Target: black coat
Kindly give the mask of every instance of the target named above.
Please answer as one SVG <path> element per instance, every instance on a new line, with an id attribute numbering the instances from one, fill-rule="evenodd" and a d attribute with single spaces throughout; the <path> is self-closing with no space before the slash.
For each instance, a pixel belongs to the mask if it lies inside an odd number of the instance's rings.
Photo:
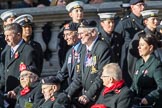
<path id="1" fill-rule="evenodd" d="M 78 63 L 79 65 L 80 61 L 81 52 L 84 47 L 84 44 L 83 46 L 80 42 L 79 45 L 79 47 L 78 47 L 76 52 L 74 53 L 77 53 L 77 56 L 75 57 L 74 58 L 75 54 L 73 54 L 73 47 L 70 49 L 69 50 L 66 55 L 66 57 L 63 67 L 60 69 L 62 70 L 57 73 L 57 77 L 61 80 L 59 81 L 64 81 L 67 77 L 68 81 L 68 85 L 70 85 L 71 81 L 72 82 L 75 75 L 74 75 L 76 71 L 76 67 Z"/>
<path id="2" fill-rule="evenodd" d="M 4 97 L 2 92 L 0 92 L 0 108 L 4 108 Z"/>
<path id="3" fill-rule="evenodd" d="M 11 90 L 12 90 L 19 85 L 19 74 L 20 74 L 19 70 L 19 66 L 21 62 L 22 62 L 27 65 L 35 65 L 36 58 L 36 54 L 34 50 L 31 46 L 27 44 L 23 41 L 15 53 L 11 59 L 11 48 L 8 46 L 5 53 L 5 58 L 3 62 L 2 63 L 3 70 L 1 74 L 1 82 L 0 80 L 1 87 L 5 86 L 5 92 L 7 92 Z"/>
<path id="4" fill-rule="evenodd" d="M 131 14 L 121 19 L 117 25 L 115 29 L 115 33 L 116 32 L 123 38 L 124 42 L 122 46 L 121 54 L 121 58 L 120 65 L 122 69 L 123 73 L 123 77 L 127 84 L 130 85 L 130 81 L 129 83 L 130 77 L 127 71 L 128 70 L 127 67 L 127 57 L 128 47 L 130 42 L 133 38 L 135 34 L 139 31 L 143 30 L 144 29 L 142 17 L 140 17 L 140 18 L 136 16 L 132 13 L 129 13 Z"/>
<path id="5" fill-rule="evenodd" d="M 146 32 L 144 33 L 149 34 L 155 36 L 156 36 L 156 37 L 159 42 L 158 44 L 157 42 L 157 46 L 161 47 L 162 45 L 160 43 L 161 39 L 162 41 L 162 36 L 159 32 L 155 30 L 154 32 L 150 31 L 147 27 L 145 29 L 135 34 L 134 38 L 132 40 L 129 45 L 128 52 L 127 60 L 128 64 L 128 71 L 131 77 L 133 78 L 133 74 L 135 74 L 132 72 L 135 72 L 135 66 L 137 59 L 141 58 L 139 56 L 138 50 L 139 38 L 139 36 L 138 35 L 142 32 Z M 156 57 L 161 58 L 162 58 L 161 54 L 160 54 L 162 50 L 159 48 L 154 51 L 154 52 L 156 55 Z"/>
<path id="6" fill-rule="evenodd" d="M 82 94 L 85 94 L 89 99 L 93 100 L 93 97 L 98 93 L 97 91 L 101 89 L 102 85 L 102 80 L 100 79 L 101 71 L 104 65 L 111 62 L 111 56 L 112 52 L 110 47 L 104 42 L 98 38 L 94 44 L 90 53 L 93 60 L 92 64 L 94 65 L 89 66 L 85 66 L 85 62 L 87 58 L 86 56 L 87 52 L 85 49 L 83 52 L 82 52 L 80 65 L 78 67 L 80 71 L 77 71 L 77 75 L 75 79 L 67 89 L 68 90 L 66 90 L 69 95 L 72 96 L 78 88 L 83 87 L 82 92 Z"/>
<path id="7" fill-rule="evenodd" d="M 133 83 L 131 87 L 131 89 L 134 93 L 136 97 L 141 98 L 146 98 L 149 104 L 150 105 L 154 104 L 155 101 L 155 105 L 154 108 L 161 108 L 162 104 L 161 99 L 162 101 L 162 65 L 160 61 L 153 55 L 155 54 L 151 54 L 149 58 L 145 63 L 142 58 L 137 61 L 136 64 L 135 70 L 134 74 Z"/>
<path id="8" fill-rule="evenodd" d="M 2 34 L 0 34 L 0 56 L 2 52 L 6 45 L 5 36 Z M 0 60 L 1 62 L 1 58 Z"/>
<path id="9" fill-rule="evenodd" d="M 100 38 L 104 41 L 110 46 L 111 46 L 113 53 L 114 60 L 113 61 L 117 63 L 120 63 L 121 54 L 121 50 L 123 42 L 123 38 L 121 37 L 122 36 L 117 33 L 113 31 L 111 34 L 106 33 L 102 27 L 100 25 L 99 29 L 100 27 L 99 32 L 100 30 Z"/>
<path id="10" fill-rule="evenodd" d="M 69 100 L 67 96 L 62 93 L 57 92 L 53 94 L 55 95 L 46 101 L 45 100 L 41 102 L 41 104 L 37 107 L 35 108 L 70 108 L 69 105 Z"/>
<path id="11" fill-rule="evenodd" d="M 38 80 L 37 82 L 32 83 L 30 87 L 30 92 L 23 96 L 22 97 L 20 93 L 23 88 L 20 88 L 18 92 L 17 97 L 16 107 L 14 108 L 17 108 L 19 105 L 20 108 L 24 108 L 25 104 L 30 100 L 33 105 L 33 108 L 37 105 L 38 105 L 38 104 L 42 99 L 43 101 L 43 94 L 41 92 L 41 84 Z"/>
<path id="12" fill-rule="evenodd" d="M 117 90 L 121 90 L 119 91 L 121 92 L 117 93 L 114 91 L 112 91 L 108 93 L 103 96 L 103 93 L 102 95 L 104 88 L 102 91 L 97 101 L 96 100 L 96 104 L 103 104 L 108 108 L 131 108 L 132 104 L 132 98 L 133 100 L 132 96 L 133 97 L 132 93 L 127 86 L 124 86 L 121 88 Z"/>

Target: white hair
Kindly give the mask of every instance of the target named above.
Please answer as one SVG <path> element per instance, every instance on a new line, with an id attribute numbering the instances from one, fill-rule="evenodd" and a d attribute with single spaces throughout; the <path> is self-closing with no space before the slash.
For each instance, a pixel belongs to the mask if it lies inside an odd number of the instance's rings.
<path id="1" fill-rule="evenodd" d="M 122 80 L 122 71 L 120 67 L 117 63 L 108 63 L 110 64 L 106 64 L 103 68 L 103 72 L 104 72 L 108 75 L 112 77 L 116 80 L 118 80 L 116 81 Z"/>

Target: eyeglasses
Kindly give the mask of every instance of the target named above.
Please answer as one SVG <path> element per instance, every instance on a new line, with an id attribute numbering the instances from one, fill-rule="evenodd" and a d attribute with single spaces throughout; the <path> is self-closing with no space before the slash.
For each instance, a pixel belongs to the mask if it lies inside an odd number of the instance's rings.
<path id="1" fill-rule="evenodd" d="M 111 77 L 109 76 L 101 76 L 101 78 L 107 77 Z"/>
<path id="2" fill-rule="evenodd" d="M 74 32 L 70 32 L 63 35 L 64 39 L 66 36 L 71 36 L 73 33 Z"/>
<path id="3" fill-rule="evenodd" d="M 144 6 L 145 8 L 146 4 L 144 3 L 137 3 L 136 6 L 140 7 Z"/>
<path id="4" fill-rule="evenodd" d="M 27 74 L 23 74 L 19 76 L 19 79 L 27 77 L 29 77 L 33 74 L 25 73 Z"/>

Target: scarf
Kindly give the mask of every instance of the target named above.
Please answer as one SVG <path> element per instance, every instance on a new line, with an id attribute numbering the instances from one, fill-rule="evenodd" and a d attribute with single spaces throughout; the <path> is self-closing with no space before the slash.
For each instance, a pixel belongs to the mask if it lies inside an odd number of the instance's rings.
<path id="1" fill-rule="evenodd" d="M 25 87 L 24 89 L 20 91 L 20 95 L 23 96 L 30 92 L 30 88 L 29 87 Z"/>
<path id="2" fill-rule="evenodd" d="M 112 91 L 116 91 L 114 92 L 118 94 L 119 92 L 120 94 L 120 90 L 117 90 L 122 87 L 125 82 L 123 81 L 125 80 L 121 80 L 116 82 L 110 87 L 105 87 L 103 93 L 102 92 L 103 96 L 108 93 Z"/>
<path id="3" fill-rule="evenodd" d="M 107 107 L 103 104 L 96 104 L 90 107 L 93 108 L 109 108 Z"/>

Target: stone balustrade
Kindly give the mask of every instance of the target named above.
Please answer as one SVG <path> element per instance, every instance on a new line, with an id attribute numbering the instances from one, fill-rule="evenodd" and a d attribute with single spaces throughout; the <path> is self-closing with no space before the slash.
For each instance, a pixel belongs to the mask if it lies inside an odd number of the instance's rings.
<path id="1" fill-rule="evenodd" d="M 33 28 L 34 40 L 40 43 L 44 52 L 45 51 L 48 49 L 51 53 L 51 57 L 47 60 L 48 59 L 44 59 L 44 62 L 43 73 L 46 73 L 46 75 L 52 74 L 54 75 L 60 68 L 58 60 L 58 41 L 59 41 L 57 37 L 58 33 L 59 33 L 60 27 L 65 21 L 70 20 L 70 16 L 69 18 L 67 11 L 66 12 L 65 7 L 60 7 L 57 6 L 53 7 L 35 8 L 30 8 L 14 9 L 19 15 L 27 13 L 33 15 L 34 19 L 34 26 Z M 121 2 L 106 2 L 108 3 L 97 4 L 91 5 L 87 4 L 84 6 L 85 10 L 84 9 L 85 15 L 85 19 L 91 19 L 89 20 L 98 19 L 97 13 L 100 12 L 117 12 L 120 17 L 123 15 L 122 10 L 120 7 Z M 159 9 L 160 11 L 160 16 L 162 19 L 162 2 L 160 1 L 148 1 L 147 3 L 146 1 L 147 7 L 147 9 Z M 50 38 L 50 40 L 47 44 L 44 40 L 42 34 L 43 30 L 42 28 L 48 23 L 50 26 L 50 31 L 49 29 L 51 36 L 49 36 Z M 0 10 L 0 14 L 1 13 L 7 10 Z M 1 23 L 2 25 L 2 22 Z"/>

